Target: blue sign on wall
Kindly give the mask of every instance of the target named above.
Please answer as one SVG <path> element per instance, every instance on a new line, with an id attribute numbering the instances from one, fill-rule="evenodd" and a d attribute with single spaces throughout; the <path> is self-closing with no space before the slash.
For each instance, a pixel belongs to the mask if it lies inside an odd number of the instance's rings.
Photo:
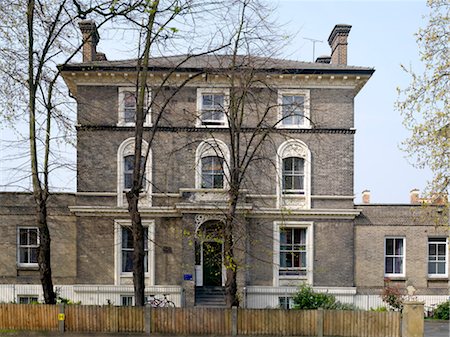
<path id="1" fill-rule="evenodd" d="M 193 275 L 191 274 L 184 274 L 184 279 L 185 281 L 189 281 L 193 280 Z"/>

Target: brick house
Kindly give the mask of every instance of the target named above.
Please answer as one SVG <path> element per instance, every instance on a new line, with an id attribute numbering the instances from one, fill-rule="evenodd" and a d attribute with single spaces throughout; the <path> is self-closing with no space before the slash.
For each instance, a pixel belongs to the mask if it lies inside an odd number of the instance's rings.
<path id="1" fill-rule="evenodd" d="M 420 205 L 355 205 L 353 186 L 354 154 L 354 98 L 373 74 L 373 68 L 347 66 L 347 37 L 351 27 L 337 24 L 330 35 L 331 57 L 321 57 L 315 63 L 251 57 L 250 62 L 265 85 L 254 88 L 255 106 L 272 106 L 267 119 L 275 127 L 264 150 L 264 160 L 251 165 L 239 205 L 239 228 L 236 252 L 241 267 L 238 271 L 238 284 L 243 306 L 256 308 L 289 306 L 289 299 L 301 283 L 308 282 L 317 290 L 333 293 L 339 300 L 365 307 L 380 305 L 379 294 L 386 276 L 403 286 L 414 285 L 418 296 L 430 303 L 442 301 L 448 293 L 448 242 L 446 228 L 435 226 L 431 220 L 443 216 L 444 210 L 440 207 L 424 208 Z M 146 255 L 146 293 L 151 294 L 166 294 L 179 306 L 220 304 L 220 292 L 224 279 L 220 230 L 226 205 L 227 167 L 229 152 L 226 110 L 230 92 L 227 76 L 229 56 L 195 56 L 174 69 L 184 58 L 180 56 L 152 59 L 148 83 L 147 104 L 154 99 L 154 107 L 161 106 L 167 97 L 174 95 L 159 126 L 147 160 L 146 180 L 140 208 L 147 234 Z M 64 66 L 61 70 L 67 86 L 77 102 L 77 192 L 73 194 L 55 194 L 49 207 L 54 281 L 61 295 L 86 304 L 107 304 L 128 305 L 133 303 L 130 223 L 124 192 L 129 188 L 134 129 L 136 61 L 109 61 L 95 50 L 99 37 L 94 24 L 88 21 L 80 25 L 87 41 L 83 51 L 83 62 Z M 0 301 L 28 302 L 41 297 L 36 261 L 37 230 L 31 225 L 34 212 L 32 198 L 25 193 L 0 193 L 0 246 L 5 253 L 0 256 Z M 256 122 L 257 108 L 246 114 L 246 130 L 250 136 Z M 171 74 L 159 96 L 155 98 L 157 89 L 167 74 Z M 152 129 L 152 111 L 146 121 L 147 131 Z M 191 77 L 195 77 L 180 89 L 180 83 Z M 243 65 L 250 60 L 242 56 Z"/>

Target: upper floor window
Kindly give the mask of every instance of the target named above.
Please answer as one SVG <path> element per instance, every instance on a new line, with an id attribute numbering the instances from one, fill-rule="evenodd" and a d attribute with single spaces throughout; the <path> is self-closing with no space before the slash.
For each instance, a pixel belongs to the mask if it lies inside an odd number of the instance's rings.
<path id="1" fill-rule="evenodd" d="M 448 243 L 447 238 L 428 238 L 428 277 L 448 277 Z"/>
<path id="2" fill-rule="evenodd" d="M 279 119 L 277 125 L 280 127 L 291 128 L 306 127 L 310 127 L 309 117 L 310 119 L 309 98 L 309 90 L 303 90 L 293 89 L 291 90 L 285 89 L 278 91 L 278 98 L 279 112 L 278 117 Z"/>
<path id="3" fill-rule="evenodd" d="M 222 189 L 224 186 L 224 177 L 223 162 L 223 158 L 216 156 L 201 157 L 202 182 L 201 187 L 204 188 L 218 188 Z"/>
<path id="4" fill-rule="evenodd" d="M 117 203 L 118 207 L 123 207 L 126 202 L 124 202 L 124 192 L 132 188 L 133 184 L 134 153 L 134 138 L 127 138 L 119 147 L 117 153 Z M 142 192 L 140 200 L 141 205 L 145 207 L 151 206 L 151 190 L 152 168 L 152 152 L 150 148 L 146 162 L 144 156 L 141 157 L 141 172 L 143 172 L 142 188 Z M 142 145 L 142 154 L 146 154 L 148 146 L 145 140 Z M 144 163 L 145 165 L 145 171 L 144 168 Z"/>
<path id="5" fill-rule="evenodd" d="M 311 154 L 306 144 L 299 140 L 291 139 L 281 144 L 277 152 L 277 159 L 276 163 L 277 173 L 276 180 L 277 178 L 277 207 L 289 209 L 306 209 L 310 208 L 311 200 Z"/>
<path id="6" fill-rule="evenodd" d="M 297 157 L 289 157 L 283 159 L 282 180 L 282 187 L 283 193 L 300 194 L 304 194 L 304 159 Z"/>
<path id="7" fill-rule="evenodd" d="M 19 266 L 37 266 L 38 263 L 37 258 L 37 253 L 39 245 L 39 232 L 38 228 L 34 227 L 30 227 L 22 228 L 18 227 L 18 250 L 17 254 Z"/>
<path id="8" fill-rule="evenodd" d="M 136 116 L 137 106 L 137 102 L 136 87 L 120 87 L 119 90 L 119 105 L 118 126 L 133 126 L 135 122 Z M 144 123 L 145 126 L 151 126 L 151 114 L 148 110 L 149 97 L 149 92 L 147 92 L 144 101 L 144 108 L 146 111 L 146 115 Z"/>
<path id="9" fill-rule="evenodd" d="M 385 276 L 398 276 L 402 277 L 405 276 L 405 238 L 385 238 Z"/>
<path id="10" fill-rule="evenodd" d="M 215 88 L 210 89 L 204 88 L 199 88 L 197 92 L 197 106 L 199 119 L 198 126 L 207 126 L 222 127 L 227 125 L 227 119 L 226 114 L 228 95 L 228 90 Z"/>
<path id="11" fill-rule="evenodd" d="M 216 139 L 209 139 L 204 141 L 197 147 L 196 154 L 196 188 L 221 189 L 226 188 L 227 184 L 228 169 L 227 164 L 229 160 L 229 152 L 227 146 L 223 141 Z"/>
<path id="12" fill-rule="evenodd" d="M 124 184 L 123 188 L 128 190 L 132 188 L 133 184 L 133 180 L 134 160 L 134 155 L 129 155 L 124 157 L 124 172 L 123 170 L 124 178 Z M 144 170 L 145 161 L 145 157 L 143 155 L 141 158 L 141 171 Z M 144 178 L 142 183 L 142 187 L 145 191 L 146 182 L 145 175 L 145 170 L 144 172 Z"/>

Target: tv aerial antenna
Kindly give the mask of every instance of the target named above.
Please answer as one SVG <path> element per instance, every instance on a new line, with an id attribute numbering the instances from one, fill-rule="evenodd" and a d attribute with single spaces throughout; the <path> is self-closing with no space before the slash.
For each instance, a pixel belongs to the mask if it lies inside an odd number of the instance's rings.
<path id="1" fill-rule="evenodd" d="M 313 48 L 313 58 L 312 62 L 315 62 L 315 44 L 317 43 L 321 43 L 324 41 L 320 40 L 311 38 L 304 37 L 303 39 L 305 39 L 311 42 L 312 42 Z"/>

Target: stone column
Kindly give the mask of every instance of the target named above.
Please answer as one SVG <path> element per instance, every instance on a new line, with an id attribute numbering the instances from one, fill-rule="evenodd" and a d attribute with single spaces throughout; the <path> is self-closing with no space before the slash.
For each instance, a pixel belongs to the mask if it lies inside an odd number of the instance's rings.
<path id="1" fill-rule="evenodd" d="M 424 302 L 419 302 L 411 301 L 409 302 L 404 302 L 404 305 L 402 313 L 402 337 L 424 337 Z"/>
<path id="2" fill-rule="evenodd" d="M 182 254 L 181 258 L 182 264 L 181 268 L 183 280 L 182 285 L 184 292 L 181 305 L 187 307 L 193 307 L 195 304 L 195 220 L 193 214 L 184 214 L 182 218 L 182 226 L 183 230 L 182 237 Z"/>

